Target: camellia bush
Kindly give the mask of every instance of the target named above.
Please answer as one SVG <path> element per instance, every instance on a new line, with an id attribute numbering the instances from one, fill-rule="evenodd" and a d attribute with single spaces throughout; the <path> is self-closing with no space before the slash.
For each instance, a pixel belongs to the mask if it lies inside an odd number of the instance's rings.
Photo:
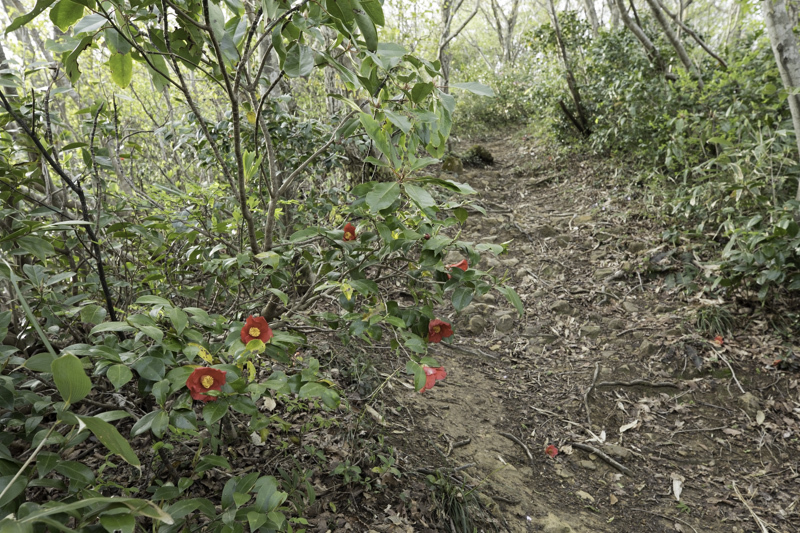
<path id="1" fill-rule="evenodd" d="M 460 240 L 472 188 L 425 171 L 444 154 L 456 98 L 436 86 L 440 64 L 410 54 L 402 46 L 377 41 L 384 16 L 379 0 L 264 1 L 255 7 L 236 0 L 101 2 L 90 0 L 38 0 L 32 11 L 13 20 L 7 34 L 46 16 L 64 34 L 46 44 L 70 83 L 33 64 L 1 71 L 0 195 L 3 231 L 0 240 L 0 528 L 5 531 L 301 531 L 305 522 L 283 479 L 259 472 L 228 476 L 221 493 L 208 490 L 204 481 L 212 472 L 232 472 L 226 450 L 238 442 L 267 442 L 281 418 L 271 412 L 277 402 L 322 411 L 339 407 L 340 395 L 315 357 L 298 356 L 315 330 L 337 334 L 343 343 L 389 344 L 422 393 L 447 375 L 427 347 L 457 334 L 437 313 L 444 309 L 461 309 L 496 286 L 522 314 L 523 306 L 515 292 L 478 268 L 481 253 L 502 253 L 505 246 Z M 81 108 L 70 85 L 82 88 L 89 65 L 101 64 L 118 91 L 149 85 L 153 97 L 169 105 L 170 121 L 138 129 L 121 114 L 119 101 L 85 86 L 93 101 Z M 287 113 L 276 89 L 284 79 L 300 81 L 317 69 L 330 69 L 338 78 L 340 110 L 327 124 Z M 340 169 L 346 152 L 360 152 L 378 180 L 360 182 Z M 167 473 L 160 480 L 150 474 L 155 457 Z M 469 82 L 455 87 L 485 94 L 488 88 Z M 458 251 L 464 260 L 447 265 L 445 255 Z M 104 462 L 81 460 L 100 449 Z M 305 481 L 305 502 L 313 501 L 313 488 Z"/>

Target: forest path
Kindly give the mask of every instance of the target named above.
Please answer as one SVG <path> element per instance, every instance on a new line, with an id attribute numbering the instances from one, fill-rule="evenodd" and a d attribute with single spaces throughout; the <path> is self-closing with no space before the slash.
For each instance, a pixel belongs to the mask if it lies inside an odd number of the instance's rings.
<path id="1" fill-rule="evenodd" d="M 387 416 L 399 428 L 391 437 L 405 468 L 441 468 L 447 482 L 463 481 L 481 503 L 469 506 L 481 532 L 492 522 L 499 532 L 650 532 L 677 531 L 746 532 L 759 530 L 742 497 L 758 516 L 780 533 L 800 530 L 797 487 L 800 458 L 797 437 L 800 416 L 797 374 L 770 371 L 770 363 L 780 349 L 758 317 L 739 320 L 743 327 L 720 348 L 694 331 L 692 315 L 701 302 L 667 286 L 664 279 L 697 259 L 661 242 L 661 231 L 646 215 L 635 187 L 625 190 L 614 186 L 614 170 L 602 159 L 572 155 L 562 161 L 520 137 L 493 139 L 480 143 L 496 157 L 493 166 L 468 170 L 457 180 L 469 182 L 480 193 L 477 203 L 487 209 L 486 217 L 471 212 L 462 239 L 498 243 L 513 240 L 506 255 L 483 259 L 480 269 L 506 272 L 527 308 L 522 320 L 496 291 L 474 301 L 461 313 L 448 316 L 456 332 L 452 346 L 438 345 L 432 352 L 447 370 L 447 379 L 421 395 L 392 386 L 384 403 L 402 416 Z M 599 455 L 578 448 L 574 443 L 594 446 L 629 471 L 626 475 Z M 544 452 L 551 443 L 561 452 L 553 459 Z M 414 531 L 430 531 L 424 522 L 414 524 Z M 755 311 L 745 306 L 738 309 L 745 316 Z M 731 364 L 741 389 L 726 365 Z"/>

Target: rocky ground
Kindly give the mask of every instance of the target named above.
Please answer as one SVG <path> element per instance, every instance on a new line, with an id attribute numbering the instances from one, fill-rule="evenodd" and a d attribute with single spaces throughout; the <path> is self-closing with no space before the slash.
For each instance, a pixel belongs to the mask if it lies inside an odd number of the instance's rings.
<path id="1" fill-rule="evenodd" d="M 422 395 L 410 390 L 407 376 L 392 376 L 372 402 L 354 403 L 376 423 L 369 435 L 384 434 L 384 443 L 395 447 L 398 472 L 377 496 L 360 493 L 348 498 L 350 514 L 359 514 L 358 522 L 317 520 L 318 531 L 462 531 L 468 513 L 478 531 L 543 532 L 800 532 L 800 388 L 800 375 L 792 365 L 774 365 L 791 347 L 791 309 L 769 310 L 739 294 L 727 300 L 707 300 L 680 282 L 690 266 L 696 270 L 710 267 L 689 249 L 664 243 L 661 226 L 646 208 L 640 188 L 624 185 L 619 172 L 602 159 L 574 154 L 558 157 L 521 136 L 480 141 L 495 157 L 494 165 L 466 170 L 459 178 L 478 190 L 487 215 L 470 214 L 465 238 L 496 243 L 511 241 L 508 255 L 485 259 L 480 267 L 506 273 L 527 307 L 521 319 L 503 297 L 491 292 L 451 318 L 456 332 L 452 345 L 438 344 L 435 355 L 448 371 L 447 379 Z M 699 309 L 708 316 L 722 316 L 733 325 L 732 332 L 719 338 L 696 317 Z M 559 451 L 554 458 L 544 452 L 550 444 Z"/>

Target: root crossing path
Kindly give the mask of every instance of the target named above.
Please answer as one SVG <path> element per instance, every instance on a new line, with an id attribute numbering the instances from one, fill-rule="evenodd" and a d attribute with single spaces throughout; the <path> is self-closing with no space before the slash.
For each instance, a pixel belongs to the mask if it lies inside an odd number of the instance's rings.
<path id="1" fill-rule="evenodd" d="M 457 178 L 475 187 L 486 216 L 471 212 L 464 234 L 467 241 L 509 243 L 508 254 L 484 259 L 479 268 L 506 275 L 526 306 L 522 319 L 496 291 L 473 301 L 462 313 L 449 316 L 456 332 L 452 345 L 439 344 L 432 351 L 449 375 L 423 395 L 392 385 L 383 405 L 402 468 L 429 479 L 431 505 L 450 529 L 461 531 L 464 508 L 478 531 L 545 532 L 705 532 L 800 531 L 798 424 L 800 420 L 797 373 L 782 372 L 769 364 L 780 348 L 755 305 L 704 301 L 678 283 L 688 264 L 702 269 L 701 260 L 688 249 L 664 242 L 661 227 L 643 203 L 642 188 L 627 184 L 608 162 L 588 156 L 557 157 L 522 140 L 496 139 L 482 143 L 496 157 L 493 166 L 468 170 Z M 713 333 L 699 331 L 694 319 L 697 308 L 728 304 L 737 322 L 736 334 L 715 340 Z M 410 521 L 413 531 L 436 531 L 435 525 Z"/>

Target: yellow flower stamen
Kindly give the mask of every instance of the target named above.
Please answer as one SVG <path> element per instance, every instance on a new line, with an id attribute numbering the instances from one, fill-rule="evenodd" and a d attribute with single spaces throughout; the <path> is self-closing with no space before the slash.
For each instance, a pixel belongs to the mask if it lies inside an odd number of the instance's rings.
<path id="1" fill-rule="evenodd" d="M 433 330 L 435 333 L 440 333 L 441 329 L 440 326 L 435 326 L 434 325 Z"/>
<path id="2" fill-rule="evenodd" d="M 259 337 L 261 334 L 260 328 L 252 327 L 248 330 L 249 335 L 252 337 Z"/>
<path id="3" fill-rule="evenodd" d="M 348 232 L 345 232 L 344 236 L 346 240 L 351 240 L 353 237 L 352 233 Z"/>
<path id="4" fill-rule="evenodd" d="M 211 388 L 214 384 L 214 379 L 211 375 L 207 375 L 202 377 L 200 381 L 202 386 L 206 389 L 207 389 Z"/>

